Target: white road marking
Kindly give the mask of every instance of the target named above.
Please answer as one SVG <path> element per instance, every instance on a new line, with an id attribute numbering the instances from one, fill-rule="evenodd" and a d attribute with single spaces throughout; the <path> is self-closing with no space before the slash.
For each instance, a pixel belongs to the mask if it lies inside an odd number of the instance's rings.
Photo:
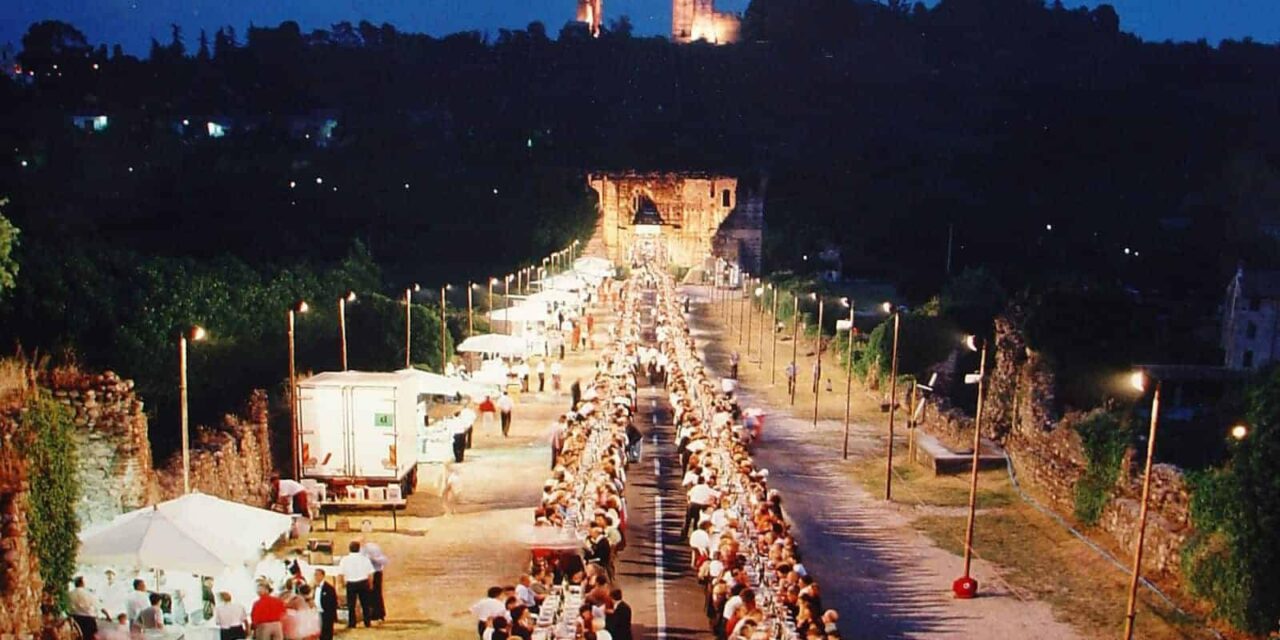
<path id="1" fill-rule="evenodd" d="M 662 539 L 662 499 L 661 495 L 655 495 L 654 500 L 655 505 L 654 524 L 655 543 L 654 548 L 655 593 L 657 610 L 656 615 L 656 637 L 660 640 L 665 640 L 666 636 L 665 581 L 663 562 L 664 550 Z M 655 469 L 659 468 L 658 462 L 655 458 Z"/>

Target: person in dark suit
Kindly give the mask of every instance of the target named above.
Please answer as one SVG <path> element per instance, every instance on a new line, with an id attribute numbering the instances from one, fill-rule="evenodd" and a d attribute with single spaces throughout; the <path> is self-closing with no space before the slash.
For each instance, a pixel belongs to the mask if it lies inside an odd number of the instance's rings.
<path id="1" fill-rule="evenodd" d="M 333 640 L 338 608 L 339 606 L 336 588 L 326 580 L 326 572 L 322 569 L 316 569 L 314 573 L 314 581 L 313 588 L 316 594 L 317 605 L 320 611 L 321 628 L 320 635 L 320 640 Z"/>
<path id="2" fill-rule="evenodd" d="M 614 603 L 611 611 L 606 612 L 606 628 L 614 640 L 632 640 L 632 610 L 629 604 L 622 600 L 623 596 L 621 589 L 614 588 L 610 593 L 610 597 Z"/>

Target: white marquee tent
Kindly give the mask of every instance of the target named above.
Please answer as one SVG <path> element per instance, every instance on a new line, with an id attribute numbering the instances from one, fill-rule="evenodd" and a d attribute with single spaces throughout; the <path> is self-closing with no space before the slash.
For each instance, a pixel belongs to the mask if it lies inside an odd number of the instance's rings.
<path id="1" fill-rule="evenodd" d="M 475 398 L 482 398 L 486 396 L 497 396 L 498 386 L 481 382 L 465 380 L 416 369 L 405 369 L 398 372 L 408 374 L 412 376 L 417 385 L 417 394 L 423 395 L 454 396 L 458 394 Z"/>
<path id="2" fill-rule="evenodd" d="M 527 355 L 528 348 L 525 340 L 518 337 L 495 334 L 482 334 L 465 339 L 457 348 L 458 353 L 472 353 L 491 354 L 504 357 L 523 357 Z"/>

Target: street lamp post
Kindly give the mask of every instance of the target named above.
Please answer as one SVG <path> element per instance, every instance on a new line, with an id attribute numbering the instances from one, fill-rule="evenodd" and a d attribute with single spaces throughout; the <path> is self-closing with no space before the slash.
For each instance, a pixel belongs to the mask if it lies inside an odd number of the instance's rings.
<path id="1" fill-rule="evenodd" d="M 814 400 L 813 425 L 816 429 L 817 424 L 819 407 L 819 398 L 821 383 L 821 375 L 822 371 L 821 360 L 823 348 L 822 338 L 824 307 L 825 300 L 814 292 L 813 297 L 817 299 L 818 303 L 818 321 L 816 329 L 815 363 L 813 368 L 814 382 Z"/>
<path id="2" fill-rule="evenodd" d="M 206 333 L 204 329 L 198 326 L 193 326 L 186 331 L 180 333 L 178 341 L 179 361 L 179 394 L 183 473 L 183 489 L 184 495 L 190 493 L 190 461 L 188 391 L 187 360 L 187 346 L 188 340 L 195 342 L 205 339 Z"/>
<path id="3" fill-rule="evenodd" d="M 1146 460 L 1144 467 L 1143 486 L 1140 510 L 1137 544 L 1134 552 L 1126 612 L 1124 639 L 1131 640 L 1133 636 L 1137 599 L 1137 591 L 1139 583 L 1149 504 L 1150 485 L 1157 432 L 1161 389 L 1161 382 L 1157 379 L 1153 393 Z M 1139 370 L 1131 375 L 1130 382 L 1140 392 L 1146 389 L 1146 375 Z"/>
<path id="4" fill-rule="evenodd" d="M 467 284 L 467 306 L 468 328 L 468 337 L 472 337 L 474 335 L 473 312 L 473 290 L 476 284 L 469 282 Z"/>
<path id="5" fill-rule="evenodd" d="M 348 348 L 346 326 L 346 306 L 348 303 L 355 302 L 357 298 L 355 291 L 348 291 L 345 295 L 339 298 L 338 303 L 338 315 L 340 335 L 340 350 L 341 366 L 343 371 L 348 371 Z"/>
<path id="6" fill-rule="evenodd" d="M 740 347 L 743 343 L 745 334 L 744 330 L 746 315 L 746 307 L 749 290 L 748 288 L 750 279 L 749 275 L 744 273 L 740 281 L 741 286 L 738 289 L 738 343 Z"/>
<path id="7" fill-rule="evenodd" d="M 488 281 L 487 304 L 490 315 L 494 311 L 493 300 L 493 288 L 497 281 L 496 277 L 490 277 Z M 490 332 L 492 332 L 492 327 L 490 327 Z"/>
<path id="8" fill-rule="evenodd" d="M 798 333 L 799 311 L 799 297 L 796 293 L 793 297 L 793 333 L 792 337 L 793 347 L 793 352 L 791 362 L 791 367 L 793 371 L 791 375 L 790 388 L 790 404 L 793 406 L 795 402 L 796 389 L 798 385 L 798 366 L 797 362 L 798 354 Z"/>
<path id="9" fill-rule="evenodd" d="M 896 410 L 896 398 L 898 362 L 898 351 L 900 328 L 900 310 L 889 302 L 885 302 L 882 306 L 886 313 L 892 313 L 894 324 L 891 363 L 891 393 L 889 401 L 888 439 L 887 448 L 885 488 L 885 501 L 891 500 L 893 465 L 894 433 Z"/>
<path id="10" fill-rule="evenodd" d="M 748 290 L 747 304 L 748 308 L 746 323 L 746 357 L 748 362 L 750 362 L 752 342 L 751 340 L 754 315 L 754 299 L 762 294 L 759 288 Z"/>
<path id="11" fill-rule="evenodd" d="M 760 300 L 759 308 L 760 322 L 760 332 L 757 351 L 758 357 L 758 369 L 763 369 L 764 355 L 765 319 L 767 307 L 763 296 L 766 289 L 770 290 L 773 288 L 771 282 L 762 288 L 757 286 L 757 296 Z"/>
<path id="12" fill-rule="evenodd" d="M 777 333 L 778 335 L 777 316 L 779 287 L 773 287 L 771 320 L 770 323 L 771 343 L 771 357 L 772 361 L 771 370 L 771 386 L 776 383 Z"/>
<path id="13" fill-rule="evenodd" d="M 843 459 L 847 460 L 851 417 L 851 397 L 853 370 L 853 344 L 856 333 L 855 316 L 855 301 L 850 298 L 843 298 L 844 302 L 849 308 L 849 321 L 846 371 L 847 375 L 846 386 L 846 403 L 844 419 L 844 434 L 842 452 Z"/>
<path id="14" fill-rule="evenodd" d="M 441 359 L 442 374 L 448 361 L 447 346 L 447 319 L 446 312 L 447 308 L 446 291 L 451 289 L 451 285 L 445 284 L 440 289 L 441 323 L 441 349 L 442 361 Z"/>
<path id="15" fill-rule="evenodd" d="M 411 341 L 412 333 L 411 328 L 412 294 L 421 290 L 420 284 L 415 283 L 405 290 L 405 369 L 411 368 Z"/>
<path id="16" fill-rule="evenodd" d="M 980 364 L 977 376 L 977 406 L 975 414 L 972 458 L 971 462 L 970 489 L 964 551 L 963 575 L 953 585 L 953 590 L 960 598 L 972 598 L 976 593 L 979 584 L 970 575 L 976 512 L 977 491 L 980 456 L 981 423 L 983 414 L 985 383 L 985 367 L 987 352 L 985 341 L 979 344 L 977 336 L 967 336 L 965 343 L 970 349 L 980 353 Z"/>
<path id="17" fill-rule="evenodd" d="M 301 449 L 298 411 L 299 405 L 296 368 L 295 325 L 296 314 L 305 313 L 309 310 L 308 304 L 302 300 L 298 300 L 287 311 L 288 364 L 291 430 L 291 452 L 293 479 L 300 479 L 301 459 Z"/>

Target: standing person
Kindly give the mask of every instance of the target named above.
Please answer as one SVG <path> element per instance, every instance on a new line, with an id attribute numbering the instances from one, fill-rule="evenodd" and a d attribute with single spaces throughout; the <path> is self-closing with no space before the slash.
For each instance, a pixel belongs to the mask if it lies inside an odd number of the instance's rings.
<path id="1" fill-rule="evenodd" d="M 562 367 L 559 361 L 553 361 L 550 367 L 550 372 L 552 379 L 553 391 L 558 396 L 560 395 L 562 388 Z"/>
<path id="2" fill-rule="evenodd" d="M 164 630 L 164 614 L 160 606 L 163 597 L 158 593 L 152 593 L 148 595 L 149 606 L 145 608 L 138 614 L 137 623 L 140 628 L 144 631 Z"/>
<path id="3" fill-rule="evenodd" d="M 571 384 L 571 411 L 576 410 L 582 396 L 582 391 L 580 381 L 576 380 Z"/>
<path id="4" fill-rule="evenodd" d="M 223 591 L 218 593 L 219 604 L 213 609 L 213 619 L 220 631 L 220 640 L 241 640 L 246 638 L 246 623 L 250 617 L 243 606 L 232 601 L 232 597 L 229 592 Z"/>
<path id="5" fill-rule="evenodd" d="M 146 588 L 145 581 L 141 579 L 135 579 L 132 584 L 134 589 L 129 595 L 126 601 L 126 608 L 125 612 L 132 628 L 138 628 L 138 619 L 143 610 L 150 606 L 150 602 L 149 593 Z"/>
<path id="6" fill-rule="evenodd" d="M 497 409 L 499 410 L 502 435 L 508 438 L 510 428 L 514 403 L 509 394 L 504 390 L 496 403 Z"/>
<path id="7" fill-rule="evenodd" d="M 543 393 L 545 389 L 545 381 L 547 370 L 545 359 L 539 361 L 536 367 L 536 372 L 538 379 L 538 392 Z"/>
<path id="8" fill-rule="evenodd" d="M 371 580 L 372 620 L 378 623 L 382 622 L 386 619 L 385 602 L 383 595 L 383 583 L 384 571 L 390 560 L 377 543 L 361 541 L 361 553 L 368 557 L 374 568 Z"/>
<path id="9" fill-rule="evenodd" d="M 490 396 L 486 395 L 478 407 L 480 413 L 483 417 L 486 429 L 492 424 L 495 411 L 496 411 L 495 403 Z"/>
<path id="10" fill-rule="evenodd" d="M 789 395 L 794 395 L 795 391 L 797 373 L 797 369 L 795 361 L 790 361 L 785 370 L 785 374 L 787 381 Z"/>
<path id="11" fill-rule="evenodd" d="M 275 489 L 277 503 L 285 507 L 287 513 L 299 514 L 305 517 L 310 517 L 307 493 L 305 487 L 295 480 L 287 479 L 281 479 L 278 474 L 273 474 L 272 483 Z"/>
<path id="12" fill-rule="evenodd" d="M 314 571 L 313 589 L 315 593 L 317 607 L 320 611 L 320 633 L 319 640 L 333 640 L 336 621 L 337 617 L 338 601 L 336 589 L 326 579 L 326 573 L 322 568 Z"/>
<path id="13" fill-rule="evenodd" d="M 259 582 L 257 586 L 258 599 L 253 604 L 250 615 L 251 626 L 255 640 L 284 640 L 283 629 L 283 622 L 286 612 L 286 608 L 283 601 L 271 594 L 271 586 L 265 582 Z"/>
<path id="14" fill-rule="evenodd" d="M 460 497 L 460 491 L 461 487 L 460 476 L 454 465 L 446 462 L 441 477 L 441 494 L 444 512 L 444 515 L 449 516 L 453 515 Z"/>
<path id="15" fill-rule="evenodd" d="M 728 377 L 737 381 L 738 376 L 740 356 L 738 352 L 735 351 L 730 354 L 730 373 Z"/>
<path id="16" fill-rule="evenodd" d="M 550 440 L 551 448 L 551 469 L 555 469 L 558 459 L 563 447 L 568 431 L 568 426 L 566 414 L 561 414 L 552 427 L 552 432 Z"/>
<path id="17" fill-rule="evenodd" d="M 515 368 L 518 375 L 521 387 L 522 393 L 528 393 L 530 389 L 529 386 L 531 370 L 527 360 L 522 360 L 520 364 Z"/>
<path id="18" fill-rule="evenodd" d="M 505 618 L 507 610 L 504 602 L 499 599 L 503 592 L 503 588 L 499 586 L 492 586 L 487 591 L 487 596 L 473 604 L 469 610 L 477 619 L 477 629 L 479 637 L 483 638 L 489 623 L 493 618 L 501 617 Z"/>
<path id="19" fill-rule="evenodd" d="M 572 350 L 576 352 L 580 350 L 581 342 L 581 323 L 574 322 L 572 325 L 571 337 L 572 335 Z"/>
<path id="20" fill-rule="evenodd" d="M 106 617 L 110 617 L 98 599 L 86 588 L 83 576 L 76 576 L 73 582 L 75 587 L 69 594 L 70 613 L 74 621 L 81 631 L 82 637 L 86 639 L 92 639 L 97 632 L 97 618 L 100 613 Z"/>
<path id="21" fill-rule="evenodd" d="M 361 544 L 357 541 L 351 541 L 348 547 L 349 553 L 340 561 L 338 568 L 346 586 L 346 596 L 348 611 L 348 629 L 354 628 L 357 622 L 356 603 L 359 602 L 366 628 L 371 627 L 372 607 L 370 585 L 370 580 L 375 569 L 369 558 L 361 553 Z"/>
<path id="22" fill-rule="evenodd" d="M 612 609 L 606 612 L 606 628 L 614 640 L 632 640 L 632 610 L 629 604 L 624 601 L 621 589 L 615 588 L 610 592 L 610 598 L 613 603 Z"/>
<path id="23" fill-rule="evenodd" d="M 560 329 L 561 333 L 560 350 L 560 360 L 563 360 L 565 356 L 565 341 L 572 335 L 576 345 L 575 325 L 568 319 L 564 319 L 561 324 Z"/>

